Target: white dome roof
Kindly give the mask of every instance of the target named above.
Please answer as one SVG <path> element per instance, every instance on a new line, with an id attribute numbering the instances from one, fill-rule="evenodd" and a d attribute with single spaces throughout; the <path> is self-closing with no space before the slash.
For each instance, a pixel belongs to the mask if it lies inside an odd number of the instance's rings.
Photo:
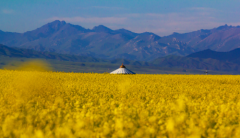
<path id="1" fill-rule="evenodd" d="M 122 64 L 119 69 L 113 71 L 109 74 L 135 74 L 135 73 L 125 68 L 126 67 Z"/>
<path id="2" fill-rule="evenodd" d="M 118 69 L 113 71 L 109 74 L 135 74 L 135 73 L 125 68 L 120 68 Z"/>

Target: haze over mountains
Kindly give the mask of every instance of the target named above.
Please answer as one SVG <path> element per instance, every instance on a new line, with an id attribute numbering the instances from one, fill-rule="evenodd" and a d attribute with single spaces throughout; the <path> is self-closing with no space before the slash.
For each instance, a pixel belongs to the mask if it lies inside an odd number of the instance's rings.
<path id="1" fill-rule="evenodd" d="M 124 59 L 150 61 L 159 57 L 163 57 L 169 55 L 179 55 L 184 56 L 201 50 L 210 49 L 217 51 L 229 51 L 240 47 L 240 26 L 234 27 L 225 25 L 220 27 L 208 30 L 200 30 L 183 34 L 173 33 L 172 35 L 161 37 L 155 34 L 149 32 L 141 33 L 135 33 L 124 29 L 112 30 L 102 25 L 97 26 L 92 29 L 86 29 L 80 26 L 71 24 L 57 20 L 47 24 L 35 30 L 22 33 L 16 33 L 0 31 L 0 43 L 12 47 L 32 49 L 38 51 L 44 51 L 65 54 L 70 54 L 90 56 L 98 58 L 115 59 L 123 58 Z"/>

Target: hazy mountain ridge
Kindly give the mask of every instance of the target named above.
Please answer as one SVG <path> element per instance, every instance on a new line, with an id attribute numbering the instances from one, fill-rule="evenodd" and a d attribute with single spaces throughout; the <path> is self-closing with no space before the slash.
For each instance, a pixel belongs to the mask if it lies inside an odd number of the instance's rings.
<path id="1" fill-rule="evenodd" d="M 23 33 L 13 33 L 0 31 L 0 43 L 12 47 L 25 48 L 40 51 L 54 52 L 56 53 L 67 54 L 84 55 L 113 60 L 114 59 L 126 59 L 142 61 L 150 61 L 159 57 L 163 57 L 169 55 L 177 55 L 184 56 L 199 51 L 207 49 L 211 49 L 215 51 L 229 51 L 240 47 L 240 27 L 227 26 L 227 25 L 207 30 L 202 29 L 197 31 L 182 34 L 174 33 L 172 35 L 161 37 L 153 33 L 148 32 L 142 33 L 135 33 L 125 29 L 113 30 L 102 25 L 97 26 L 92 29 L 86 29 L 80 26 L 67 23 L 64 21 L 59 21 L 57 20 L 34 30 Z"/>
<path id="2" fill-rule="evenodd" d="M 188 45 L 186 46 L 195 50 L 193 51 L 199 51 L 207 49 L 210 49 L 215 51 L 219 51 L 226 52 L 240 47 L 240 26 L 235 26 L 237 27 L 225 25 L 219 27 L 207 30 L 202 29 L 197 31 L 182 34 L 176 33 L 172 33 L 174 34 L 164 37 L 163 36 L 161 41 L 166 42 L 177 42 L 182 43 Z"/>
<path id="3" fill-rule="evenodd" d="M 167 55 L 176 53 L 182 55 L 186 55 L 184 54 L 193 52 L 181 45 L 177 47 L 158 42 L 162 38 L 155 34 L 146 32 L 138 34 L 124 29 L 112 30 L 102 25 L 97 26 L 92 29 L 86 29 L 80 26 L 70 24 L 63 21 L 54 21 L 43 26 L 35 30 L 24 33 L 10 33 L 4 32 L 0 33 L 0 43 L 7 45 L 11 47 L 15 47 L 26 48 L 41 51 L 55 52 L 65 54 L 74 54 L 78 55 L 80 54 L 87 53 L 96 57 L 112 59 L 121 58 L 136 60 L 149 60 Z"/>

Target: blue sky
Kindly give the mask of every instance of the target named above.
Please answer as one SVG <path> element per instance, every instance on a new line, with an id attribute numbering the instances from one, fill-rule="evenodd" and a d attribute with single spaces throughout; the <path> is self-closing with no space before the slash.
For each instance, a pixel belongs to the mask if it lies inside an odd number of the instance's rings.
<path id="1" fill-rule="evenodd" d="M 24 32 L 33 30 L 49 22 L 56 20 L 64 20 L 69 23 L 79 25 L 83 27 L 92 29 L 95 26 L 100 25 L 104 25 L 112 29 L 117 29 L 124 28 L 138 33 L 145 32 L 152 32 L 162 36 L 169 35 L 174 32 L 183 33 L 203 29 L 209 29 L 227 24 L 235 26 L 240 25 L 240 0 L 0 0 L 0 30 L 12 32 Z"/>

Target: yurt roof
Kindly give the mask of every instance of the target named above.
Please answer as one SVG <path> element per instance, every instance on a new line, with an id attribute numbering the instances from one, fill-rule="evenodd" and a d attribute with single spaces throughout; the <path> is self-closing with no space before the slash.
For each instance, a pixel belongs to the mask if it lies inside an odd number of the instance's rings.
<path id="1" fill-rule="evenodd" d="M 126 68 L 123 64 L 122 64 L 119 69 L 113 71 L 109 74 L 135 74 L 135 73 Z"/>

